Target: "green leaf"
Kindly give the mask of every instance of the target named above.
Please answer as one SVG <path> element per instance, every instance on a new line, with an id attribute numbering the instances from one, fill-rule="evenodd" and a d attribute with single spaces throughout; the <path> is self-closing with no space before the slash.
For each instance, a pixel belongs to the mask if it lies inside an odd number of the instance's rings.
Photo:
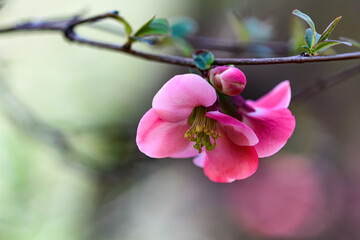
<path id="1" fill-rule="evenodd" d="M 214 61 L 214 55 L 210 52 L 206 50 L 197 50 L 193 55 L 193 59 L 195 64 L 198 69 L 203 70 L 209 69 L 211 65 Z"/>
<path id="2" fill-rule="evenodd" d="M 232 13 L 230 16 L 230 24 L 234 33 L 235 34 L 238 41 L 244 43 L 248 43 L 251 39 L 250 33 L 249 32 L 244 21 L 243 21 L 241 17 L 236 11 L 232 11 Z"/>
<path id="3" fill-rule="evenodd" d="M 354 46 L 358 48 L 360 48 L 360 42 L 356 40 L 349 38 L 344 37 L 340 37 L 340 39 L 350 43 Z"/>
<path id="4" fill-rule="evenodd" d="M 116 11 L 111 11 L 107 14 L 111 17 L 119 21 L 123 24 L 125 28 L 125 32 L 127 37 L 131 34 L 132 30 L 131 26 L 130 25 L 125 19 L 120 16 L 119 17 L 119 12 L 115 10 Z"/>
<path id="5" fill-rule="evenodd" d="M 315 30 L 315 25 L 311 18 L 307 15 L 296 9 L 294 10 L 293 10 L 292 14 L 297 16 L 301 18 L 306 21 L 313 31 L 313 32 L 317 32 Z"/>
<path id="6" fill-rule="evenodd" d="M 154 16 L 147 22 L 138 30 L 136 32 L 134 35 L 136 37 L 157 36 L 162 35 L 169 35 L 171 31 L 169 24 L 167 20 L 162 18 L 155 18 L 155 16 Z"/>
<path id="7" fill-rule="evenodd" d="M 324 31 L 321 36 L 319 41 L 323 41 L 327 39 L 338 23 L 342 17 L 340 16 L 338 17 L 329 24 L 329 25 Z"/>
<path id="8" fill-rule="evenodd" d="M 309 29 L 306 29 L 305 34 L 305 41 L 308 47 L 311 48 L 312 48 L 313 40 L 313 32 L 311 28 L 307 28 Z"/>
<path id="9" fill-rule="evenodd" d="M 306 53 L 310 56 L 314 55 L 314 53 L 311 47 L 310 49 L 308 46 L 302 46 L 302 48 L 306 49 Z"/>
<path id="10" fill-rule="evenodd" d="M 249 33 L 251 40 L 260 41 L 266 41 L 270 40 L 273 36 L 274 31 L 273 30 L 273 26 L 269 21 L 261 20 L 257 18 L 253 17 L 248 18 L 244 19 L 244 23 L 248 33 Z"/>
<path id="11" fill-rule="evenodd" d="M 182 38 L 178 38 L 171 36 L 170 37 L 166 37 L 162 39 L 161 40 L 159 43 L 161 46 L 173 46 L 177 48 L 181 52 L 182 56 L 188 57 L 192 57 L 194 50 L 192 46 L 186 39 Z"/>
<path id="12" fill-rule="evenodd" d="M 178 38 L 174 38 L 174 42 L 176 47 L 181 51 L 183 56 L 189 56 L 189 58 L 194 50 L 192 46 L 184 39 Z"/>
<path id="13" fill-rule="evenodd" d="M 120 21 L 120 22 L 124 24 L 125 30 L 126 35 L 129 36 L 131 34 L 132 30 L 132 29 L 129 23 L 123 18 L 119 16 L 116 16 L 116 19 Z"/>
<path id="14" fill-rule="evenodd" d="M 334 40 L 326 40 L 328 41 L 324 41 L 320 42 L 314 46 L 314 52 L 319 53 L 320 53 L 331 47 L 341 44 L 347 45 L 348 46 L 352 46 L 352 44 L 347 42 Z"/>
<path id="15" fill-rule="evenodd" d="M 178 19 L 171 27 L 172 36 L 176 38 L 185 38 L 192 34 L 196 31 L 197 27 L 197 23 L 192 19 L 190 18 L 181 18 L 183 19 Z"/>
<path id="16" fill-rule="evenodd" d="M 294 10 L 293 10 L 292 14 L 299 17 L 305 21 L 309 25 L 312 30 L 313 34 L 313 38 L 312 43 L 314 44 L 316 41 L 316 37 L 315 33 L 316 33 L 315 25 L 311 18 L 307 15 L 296 9 Z"/>
<path id="17" fill-rule="evenodd" d="M 145 24 L 142 25 L 144 26 L 142 26 L 138 29 L 134 35 L 137 35 L 137 33 L 148 27 L 152 21 L 156 18 L 156 15 L 152 16 Z"/>

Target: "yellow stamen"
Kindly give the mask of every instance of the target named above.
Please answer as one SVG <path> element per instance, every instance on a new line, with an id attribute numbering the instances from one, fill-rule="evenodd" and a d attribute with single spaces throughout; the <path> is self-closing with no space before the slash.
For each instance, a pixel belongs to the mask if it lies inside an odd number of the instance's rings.
<path id="1" fill-rule="evenodd" d="M 193 113 L 195 117 L 191 127 L 187 131 L 183 137 L 190 139 L 188 140 L 196 143 L 192 146 L 201 153 L 204 146 L 207 151 L 213 150 L 216 146 L 216 140 L 221 136 L 217 131 L 217 124 L 216 120 L 214 120 L 205 116 L 207 110 L 204 106 L 195 108 Z M 211 142 L 210 136 L 213 140 Z"/>

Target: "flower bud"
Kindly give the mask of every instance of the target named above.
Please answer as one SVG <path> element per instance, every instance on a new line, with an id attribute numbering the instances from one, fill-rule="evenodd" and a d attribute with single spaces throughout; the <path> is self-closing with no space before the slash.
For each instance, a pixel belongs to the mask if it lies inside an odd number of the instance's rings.
<path id="1" fill-rule="evenodd" d="M 246 83 L 246 78 L 243 72 L 237 68 L 236 67 L 226 66 L 218 66 L 213 69 L 210 70 L 210 81 L 213 86 L 220 92 L 226 95 L 231 96 L 235 96 L 241 93 L 245 87 Z"/>

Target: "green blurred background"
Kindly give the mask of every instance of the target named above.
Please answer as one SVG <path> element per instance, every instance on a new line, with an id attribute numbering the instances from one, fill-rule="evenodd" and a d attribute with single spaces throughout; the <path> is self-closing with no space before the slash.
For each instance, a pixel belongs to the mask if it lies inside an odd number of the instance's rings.
<path id="1" fill-rule="evenodd" d="M 270 238 L 353 239 L 360 238 L 360 192 L 359 188 L 360 172 L 360 108 L 360 80 L 359 76 L 323 92 L 291 109 L 297 120 L 297 126 L 293 136 L 283 150 L 272 158 L 261 160 L 258 172 L 249 179 L 230 184 L 217 184 L 209 181 L 190 159 L 149 159 L 138 151 L 135 141 L 137 123 L 151 105 L 151 99 L 161 86 L 174 75 L 185 73 L 188 69 L 144 60 L 112 51 L 102 50 L 67 42 L 59 33 L 43 32 L 21 33 L 0 35 L 0 239 L 127 239 L 266 239 Z M 234 9 L 245 18 L 255 17 L 272 26 L 266 36 L 276 41 L 286 41 L 291 38 L 290 29 L 293 18 L 291 11 L 296 8 L 312 16 L 319 29 L 325 29 L 328 23 L 341 14 L 343 18 L 333 34 L 334 39 L 344 36 L 360 40 L 360 2 L 356 0 L 343 1 L 327 0 L 312 1 L 264 0 L 234 1 L 192 0 L 176 1 L 154 0 L 127 1 L 119 0 L 88 1 L 82 0 L 49 1 L 41 0 L 7 0 L 0 12 L 0 22 L 2 26 L 23 20 L 56 18 L 73 15 L 84 11 L 89 15 L 117 9 L 136 29 L 153 15 L 172 19 L 177 16 L 189 16 L 198 22 L 198 35 L 236 40 L 229 21 L 229 12 Z M 282 80 L 290 79 L 293 93 L 298 92 L 318 79 L 360 62 L 356 60 L 312 64 L 268 66 L 245 66 L 241 68 L 247 76 L 248 82 L 244 97 L 255 99 L 267 92 Z M 96 39 L 118 41 L 123 39 L 91 29 L 83 29 L 83 33 Z M 339 46 L 334 49 L 339 52 L 355 51 L 357 49 Z M 172 54 L 180 54 L 172 48 L 154 50 Z M 214 52 L 216 56 L 238 56 L 233 53 Z M 292 161 L 299 163 L 300 173 L 293 169 Z M 137 48 L 149 50 L 148 46 L 137 44 Z M 282 167 L 271 165 L 280 162 Z M 273 183 L 267 187 L 264 182 Z"/>

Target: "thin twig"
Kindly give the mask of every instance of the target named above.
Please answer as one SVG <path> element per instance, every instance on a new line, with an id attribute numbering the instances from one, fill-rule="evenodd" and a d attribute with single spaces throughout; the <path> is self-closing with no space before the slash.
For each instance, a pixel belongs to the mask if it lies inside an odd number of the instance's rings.
<path id="1" fill-rule="evenodd" d="M 288 55 L 291 51 L 289 42 L 281 41 L 257 41 L 253 40 L 249 42 L 240 42 L 232 40 L 214 38 L 212 37 L 196 36 L 192 36 L 185 39 L 195 48 L 200 49 L 205 49 L 217 51 L 229 52 L 233 54 L 238 53 L 252 53 L 250 52 L 259 53 L 258 47 L 264 47 L 268 48 L 275 54 L 279 54 L 284 56 Z M 125 33 L 121 29 L 106 25 L 89 25 L 90 28 L 111 34 L 118 36 L 125 37 Z"/>
<path id="2" fill-rule="evenodd" d="M 64 131 L 45 122 L 28 108 L 24 102 L 12 93 L 5 81 L 0 76 L 0 106 L 8 118 L 17 127 L 29 136 L 32 137 L 45 145 L 51 146 L 53 148 L 58 152 L 63 163 L 96 180 L 102 183 L 117 182 L 122 181 L 129 178 L 130 174 L 134 169 L 136 163 L 144 163 L 148 158 L 137 157 L 136 153 L 130 153 L 136 161 L 131 159 L 125 163 L 119 161 L 113 168 L 97 166 L 94 162 L 100 162 L 92 157 L 83 153 L 73 146 L 67 135 Z"/>
<path id="3" fill-rule="evenodd" d="M 16 32 L 21 31 L 58 31 L 62 32 L 68 40 L 82 44 L 121 52 L 125 53 L 145 59 L 158 62 L 190 67 L 196 67 L 192 59 L 178 56 L 153 54 L 131 49 L 125 45 L 113 44 L 88 39 L 77 34 L 74 29 L 81 24 L 91 23 L 109 18 L 117 19 L 117 12 L 115 11 L 103 14 L 87 18 L 82 18 L 78 16 L 72 17 L 67 20 L 53 21 L 33 21 L 27 22 L 8 28 L 0 29 L 0 33 Z M 356 52 L 326 56 L 307 57 L 301 56 L 280 57 L 268 58 L 216 58 L 213 65 L 227 65 L 231 64 L 236 65 L 261 65 L 278 64 L 303 63 L 333 61 L 356 59 L 360 59 L 360 51 Z"/>
<path id="4" fill-rule="evenodd" d="M 86 174 L 94 175 L 97 173 L 86 163 L 89 162 L 88 157 L 75 150 L 66 136 L 61 130 L 54 127 L 41 120 L 38 116 L 29 110 L 23 102 L 12 93 L 5 82 L 0 77 L 0 102 L 6 115 L 19 129 L 43 143 L 51 146 L 58 150 L 63 161 L 74 168 L 80 170 Z M 78 161 L 71 161 L 75 159 Z"/>
<path id="5" fill-rule="evenodd" d="M 334 86 L 355 76 L 360 74 L 360 64 L 356 64 L 347 69 L 343 70 L 324 78 L 317 81 L 315 83 L 304 89 L 292 97 L 292 104 L 295 105 L 299 104 L 305 101 L 324 90 Z"/>
<path id="6" fill-rule="evenodd" d="M 209 37 L 197 36 L 193 36 L 188 38 L 189 41 L 194 47 L 227 52 L 236 53 L 256 51 L 256 47 L 260 46 L 269 48 L 277 54 L 285 55 L 289 54 L 290 50 L 290 46 L 289 42 L 273 41 L 253 41 L 246 43 L 239 42 L 231 40 L 224 39 L 220 39 Z"/>

